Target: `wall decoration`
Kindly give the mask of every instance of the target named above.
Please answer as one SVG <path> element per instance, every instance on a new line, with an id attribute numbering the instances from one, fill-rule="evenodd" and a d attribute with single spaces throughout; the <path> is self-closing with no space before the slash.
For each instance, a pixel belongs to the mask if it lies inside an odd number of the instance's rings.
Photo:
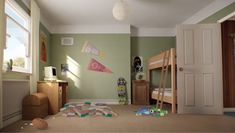
<path id="1" fill-rule="evenodd" d="M 133 60 L 132 64 L 134 72 L 142 72 L 143 70 L 143 57 L 139 56 L 135 56 L 134 58 L 133 56 Z"/>
<path id="2" fill-rule="evenodd" d="M 112 71 L 108 68 L 96 60 L 92 58 L 88 66 L 88 70 L 101 72 L 112 73 Z"/>
<path id="3" fill-rule="evenodd" d="M 74 38 L 72 37 L 62 37 L 61 40 L 61 45 L 73 45 L 74 43 Z"/>
<path id="4" fill-rule="evenodd" d="M 83 46 L 82 51 L 83 53 L 87 53 L 92 54 L 98 56 L 104 57 L 105 55 L 105 53 L 100 51 L 101 50 L 98 50 L 95 46 L 91 44 L 87 41 L 86 41 Z"/>
<path id="5" fill-rule="evenodd" d="M 47 61 L 47 37 L 45 33 L 41 31 L 40 36 L 40 60 L 44 63 L 48 62 Z"/>
<path id="6" fill-rule="evenodd" d="M 61 64 L 61 75 L 66 75 L 66 73 L 69 69 L 68 68 L 68 64 Z"/>

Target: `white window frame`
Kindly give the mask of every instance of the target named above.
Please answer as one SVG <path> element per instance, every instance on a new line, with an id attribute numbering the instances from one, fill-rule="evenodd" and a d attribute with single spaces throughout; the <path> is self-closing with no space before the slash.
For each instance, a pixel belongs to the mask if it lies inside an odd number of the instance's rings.
<path id="1" fill-rule="evenodd" d="M 28 60 L 25 62 L 27 66 L 25 67 L 28 69 L 13 66 L 13 67 L 12 71 L 14 72 L 18 72 L 31 74 L 32 72 L 32 59 L 31 46 L 32 48 L 31 39 L 31 20 L 29 14 L 28 14 L 13 0 L 6 0 L 5 3 L 6 4 L 7 4 L 17 12 L 20 16 L 21 17 L 27 20 L 28 22 L 28 29 L 27 29 L 12 18 L 6 14 L 5 15 L 5 28 L 4 33 L 5 31 L 5 36 L 7 36 L 7 32 L 6 34 L 7 29 L 6 25 L 7 21 L 7 17 L 9 19 L 19 26 L 24 30 L 29 33 L 28 44 L 26 52 L 27 52 L 25 56 L 26 56 Z M 5 46 L 7 42 L 6 41 L 5 39 Z"/>

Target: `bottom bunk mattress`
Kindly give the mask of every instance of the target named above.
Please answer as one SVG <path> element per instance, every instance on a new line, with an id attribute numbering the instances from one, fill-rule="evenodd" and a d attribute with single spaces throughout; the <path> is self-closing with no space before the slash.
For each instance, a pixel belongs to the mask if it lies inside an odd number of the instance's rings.
<path id="1" fill-rule="evenodd" d="M 164 92 L 164 94 L 163 101 L 167 103 L 172 103 L 172 98 L 173 96 L 171 88 L 166 88 Z M 156 89 L 152 91 L 152 97 L 151 95 L 152 99 L 158 100 L 158 89 Z M 160 99 L 162 95 L 163 94 L 160 94 Z"/>

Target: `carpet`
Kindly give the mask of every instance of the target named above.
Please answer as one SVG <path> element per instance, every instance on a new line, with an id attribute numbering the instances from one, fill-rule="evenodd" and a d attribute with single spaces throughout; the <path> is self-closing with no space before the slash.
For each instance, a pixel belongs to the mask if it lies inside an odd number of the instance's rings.
<path id="1" fill-rule="evenodd" d="M 61 116 L 61 112 L 53 116 L 49 116 L 45 119 L 48 123 L 48 129 L 44 130 L 39 130 L 29 125 L 31 121 L 19 121 L 1 130 L 3 132 L 34 132 L 47 133 L 66 132 L 87 133 L 93 132 L 104 133 L 125 133 L 129 132 L 131 133 L 136 132 L 140 133 L 153 132 L 186 132 L 184 133 L 194 132 L 192 133 L 198 132 L 202 133 L 203 132 L 235 132 L 235 117 L 230 117 L 223 115 L 190 115 L 172 114 L 170 113 L 166 116 L 157 118 L 152 116 L 136 116 L 135 111 L 143 106 L 127 105 L 107 105 L 110 107 L 116 112 L 118 113 L 118 117 L 107 118 L 102 116 L 96 117 L 88 117 L 84 118 L 78 117 L 67 117 Z"/>
<path id="2" fill-rule="evenodd" d="M 224 115 L 228 116 L 235 117 L 235 112 L 224 112 Z"/>

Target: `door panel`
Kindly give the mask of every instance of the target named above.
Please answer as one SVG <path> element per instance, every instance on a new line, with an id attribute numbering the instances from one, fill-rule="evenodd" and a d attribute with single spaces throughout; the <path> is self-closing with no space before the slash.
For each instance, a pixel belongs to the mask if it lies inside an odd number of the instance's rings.
<path id="1" fill-rule="evenodd" d="M 190 65 L 190 64 L 194 64 L 194 40 L 193 42 L 194 38 L 194 34 L 193 30 L 185 30 L 184 33 L 184 43 L 183 43 L 185 51 L 184 49 L 184 54 L 185 60 L 184 58 L 185 64 Z M 185 45 L 186 44 L 188 45 Z"/>
<path id="2" fill-rule="evenodd" d="M 204 101 L 204 106 L 213 106 L 214 104 L 214 90 L 213 79 L 214 81 L 213 76 L 213 74 L 208 73 L 204 73 L 203 78 L 203 88 L 204 96 L 203 94 L 204 98 L 203 97 Z"/>
<path id="3" fill-rule="evenodd" d="M 213 64 L 213 55 L 212 57 L 213 51 L 212 53 L 213 48 L 212 45 L 213 47 L 212 34 L 212 30 L 208 29 L 202 31 L 203 33 L 203 42 L 202 40 L 203 44 L 202 42 L 203 48 L 203 63 L 206 65 Z"/>
<path id="4" fill-rule="evenodd" d="M 195 106 L 195 79 L 193 74 L 191 73 L 186 73 L 185 76 L 185 80 L 184 78 L 185 82 L 185 99 L 186 97 L 185 101 L 185 103 L 186 101 L 185 106 Z"/>
<path id="5" fill-rule="evenodd" d="M 221 46 L 220 25 L 214 24 L 204 24 L 202 25 L 181 25 L 177 27 L 177 62 L 178 68 L 182 68 L 183 72 L 178 70 L 177 76 L 178 100 L 178 113 L 186 113 L 209 114 L 222 114 L 222 66 Z"/>

